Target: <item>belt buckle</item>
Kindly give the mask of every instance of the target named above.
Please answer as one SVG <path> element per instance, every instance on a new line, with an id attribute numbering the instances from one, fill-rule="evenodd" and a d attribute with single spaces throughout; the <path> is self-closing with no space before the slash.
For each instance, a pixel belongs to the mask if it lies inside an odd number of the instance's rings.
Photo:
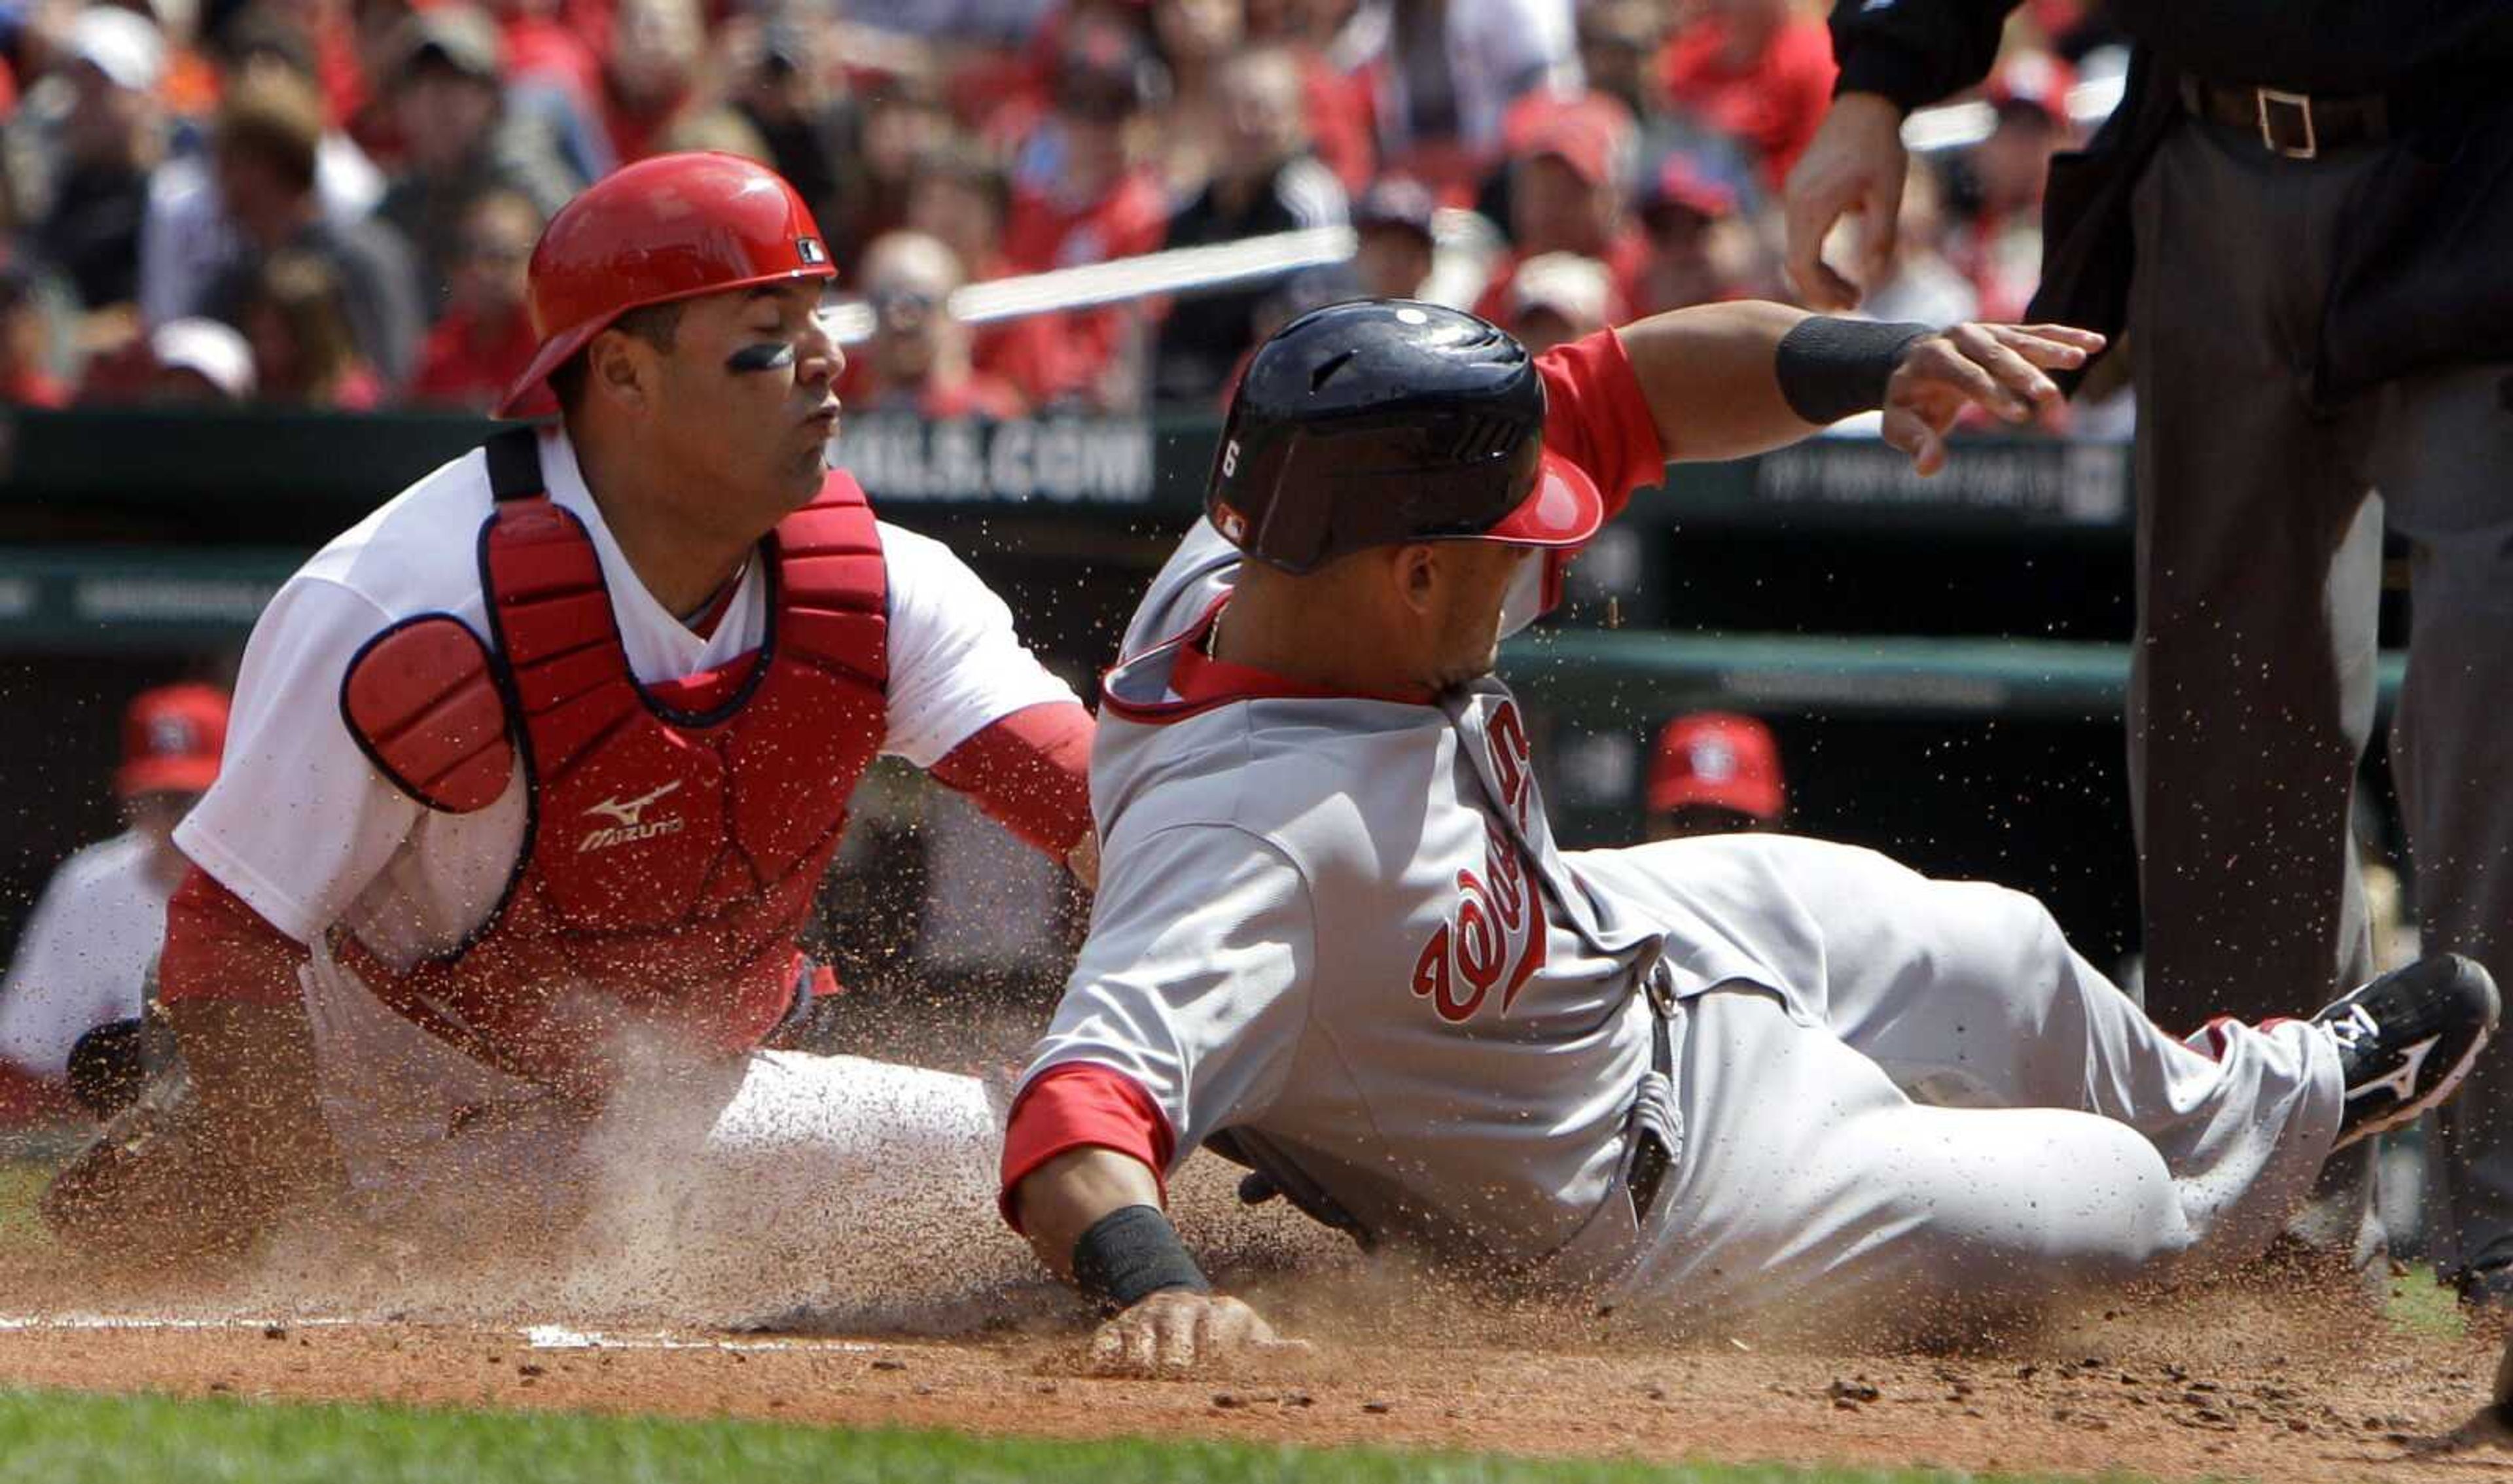
<path id="1" fill-rule="evenodd" d="M 2291 159 L 2309 160 L 2318 157 L 2318 143 L 2311 97 L 2265 87 L 2254 88 L 2257 126 L 2264 147 L 2277 154 Z M 2302 139 L 2300 147 L 2283 143 L 2273 119 L 2282 114 L 2273 112 L 2273 108 L 2300 119 Z"/>

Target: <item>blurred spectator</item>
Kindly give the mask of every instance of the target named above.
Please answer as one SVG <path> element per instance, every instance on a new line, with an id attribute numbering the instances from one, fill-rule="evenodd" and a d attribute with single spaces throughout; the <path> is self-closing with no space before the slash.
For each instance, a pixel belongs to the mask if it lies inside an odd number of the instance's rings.
<path id="1" fill-rule="evenodd" d="M 1157 65 L 1130 30 L 1111 21 L 1072 26 L 1055 67 L 1053 119 L 1024 146 L 1023 172 L 1015 184 L 1005 244 L 1008 261 L 1016 271 L 1034 272 L 1137 255 L 1159 248 L 1167 226 L 1167 202 L 1156 178 L 1132 160 L 1128 136 L 1156 88 Z M 1104 410 L 1138 404 L 1141 396 L 1137 310 L 1123 306 L 1053 316 L 1060 355 L 1056 363 L 1033 371 L 1038 380 L 1021 388 L 1034 405 L 1070 401 Z"/>
<path id="2" fill-rule="evenodd" d="M 341 281 L 329 261 L 312 254 L 281 253 L 265 261 L 240 302 L 239 325 L 253 348 L 257 385 L 263 401 L 346 411 L 372 411 L 382 403 L 383 385 L 359 354 L 344 307 Z"/>
<path id="3" fill-rule="evenodd" d="M 1012 271 L 1003 255 L 1003 235 L 1011 188 L 1004 172 L 973 147 L 939 149 L 921 158 L 913 170 L 906 216 L 908 229 L 941 240 L 971 282 L 1000 277 Z M 999 321 L 974 329 L 973 352 L 976 368 L 1019 389 L 1051 383 L 1063 350 L 1057 339 L 1054 318 L 1031 316 Z"/>
<path id="4" fill-rule="evenodd" d="M 1649 244 L 1625 220 L 1623 191 L 1630 169 L 1633 139 L 1630 118 L 1614 100 L 1591 94 L 1576 100 L 1521 109 L 1522 131 L 1507 176 L 1507 208 L 1511 252 L 1494 266 L 1475 312 L 1496 321 L 1505 312 L 1508 288 L 1522 261 L 1544 254 L 1564 253 L 1595 259 L 1607 264 L 1615 284 L 1608 316 L 1616 323 L 1628 317 L 1628 300 L 1648 260 Z"/>
<path id="5" fill-rule="evenodd" d="M 906 228 L 940 239 L 973 280 L 1003 276 L 1010 269 L 1004 260 L 1003 238 L 1010 201 L 1010 184 L 1003 170 L 975 148 L 945 147 L 920 156 L 914 166 L 906 212 Z"/>
<path id="6" fill-rule="evenodd" d="M 1033 35 L 1056 8 L 1058 0 L 883 0 L 882 4 L 849 7 L 849 21 L 910 37 L 924 38 L 937 45 L 957 44 L 968 47 L 1013 47 Z"/>
<path id="7" fill-rule="evenodd" d="M 1772 830 L 1781 826 L 1785 811 L 1784 782 L 1776 742 L 1768 726 L 1752 717 L 1723 712 L 1701 712 L 1673 718 L 1658 734 L 1646 783 L 1647 836 L 1653 841 L 1713 834 Z"/>
<path id="8" fill-rule="evenodd" d="M 1762 285 L 1756 262 L 1758 240 L 1750 223 L 1740 219 L 1737 191 L 1681 153 L 1668 155 L 1641 192 L 1638 211 L 1649 253 L 1632 294 L 1631 313 L 1641 315 L 1753 295 Z"/>
<path id="9" fill-rule="evenodd" d="M 1182 247 L 1222 243 L 1264 234 L 1339 224 L 1346 221 L 1346 202 L 1339 181 L 1308 152 L 1299 69 L 1292 55 L 1277 47 L 1237 54 L 1219 68 L 1213 83 L 1222 125 L 1213 180 L 1169 221 L 1166 246 Z M 1159 401 L 1210 402 L 1243 353 L 1254 344 L 1253 312 L 1262 289 L 1247 289 L 1185 297 L 1174 303 L 1156 341 L 1152 394 Z"/>
<path id="10" fill-rule="evenodd" d="M 264 263 L 281 253 L 299 255 L 325 264 L 358 359 L 390 381 L 409 371 L 422 326 L 410 252 L 394 230 L 376 221 L 338 221 L 325 218 L 315 197 L 315 160 L 322 128 L 317 98 L 288 73 L 257 75 L 229 95 L 219 116 L 215 152 L 219 195 L 226 215 L 236 227 L 241 250 L 211 284 L 205 297 L 205 311 L 244 330 L 260 353 L 262 338 L 247 318 L 247 301 L 268 295 Z M 285 395 L 307 384 L 272 375 L 266 361 L 259 377 L 264 393 Z"/>
<path id="11" fill-rule="evenodd" d="M 253 401 L 256 389 L 252 348 L 241 334 L 231 327 L 206 317 L 177 320 L 156 328 L 147 339 L 151 369 L 141 397 L 150 402 L 219 405 Z"/>
<path id="12" fill-rule="evenodd" d="M 142 322 L 151 325 L 201 312 L 214 279 L 244 248 L 218 187 L 212 160 L 197 152 L 167 161 L 152 176 L 140 251 L 140 303 Z M 317 66 L 314 45 L 296 30 L 267 16 L 248 11 L 218 32 L 223 89 L 228 93 L 259 86 L 261 80 L 276 75 L 314 88 Z M 360 148 L 344 134 L 326 125 L 316 149 L 315 191 L 326 218 L 350 224 L 369 216 L 382 196 L 383 179 Z"/>
<path id="13" fill-rule="evenodd" d="M 922 162 L 950 149 L 956 138 L 952 116 L 930 87 L 907 79 L 884 82 L 865 102 L 859 151 L 851 162 L 833 217 L 817 218 L 830 235 L 841 274 L 849 273 L 871 240 L 908 224 L 909 200 L 918 186 Z M 1001 212 L 997 213 L 996 236 L 1001 234 Z"/>
<path id="14" fill-rule="evenodd" d="M 1617 100 L 1640 120 L 1667 111 L 1662 83 L 1654 64 L 1667 35 L 1668 20 L 1666 0 L 1590 0 L 1580 8 L 1576 20 L 1577 48 L 1585 87 Z"/>
<path id="15" fill-rule="evenodd" d="M 616 160 L 624 165 L 658 152 L 661 137 L 695 101 L 706 39 L 702 15 L 697 0 L 620 0 L 616 10 L 613 44 L 605 65 L 605 122 Z"/>
<path id="16" fill-rule="evenodd" d="M 140 235 L 147 204 L 148 177 L 161 151 L 161 123 L 151 97 L 165 71 L 165 45 L 157 26 L 132 11 L 95 4 L 79 14 L 69 29 L 71 101 L 60 135 L 61 154 L 50 207 L 33 235 L 45 259 L 68 277 L 83 307 L 94 311 L 137 300 Z"/>
<path id="17" fill-rule="evenodd" d="M 1768 186 L 1776 190 L 1824 117 L 1836 73 L 1829 36 L 1821 20 L 1793 14 L 1789 0 L 1699 0 L 1693 19 L 1669 41 L 1660 63 L 1669 100 L 1710 127 L 1751 148 Z"/>
<path id="18" fill-rule="evenodd" d="M 874 316 L 874 334 L 850 362 L 858 371 L 861 389 L 848 394 L 849 405 L 871 411 L 907 411 L 934 421 L 966 417 L 1015 418 L 1026 411 L 1017 392 L 1007 382 L 972 367 L 970 329 L 951 316 L 948 299 L 963 283 L 961 267 L 949 248 L 937 239 L 920 233 L 898 232 L 880 238 L 866 251 L 861 276 L 866 301 Z"/>
<path id="19" fill-rule="evenodd" d="M 1357 23 L 1373 26 L 1381 58 L 1376 105 L 1382 158 L 1444 190 L 1468 189 L 1501 151 L 1503 116 L 1515 100 L 1534 91 L 1574 92 L 1579 84 L 1571 0 L 1387 0 L 1383 7 L 1365 7 Z"/>
<path id="20" fill-rule="evenodd" d="M 655 141 L 655 152 L 712 151 L 736 155 L 764 165 L 773 163 L 768 142 L 741 113 L 725 106 L 685 109 Z"/>
<path id="21" fill-rule="evenodd" d="M 1378 142 L 1374 131 L 1377 76 L 1369 50 L 1384 32 L 1383 19 L 1374 26 L 1361 19 L 1359 0 L 1249 0 L 1247 31 L 1253 41 L 1290 46 L 1300 59 L 1315 151 L 1352 194 L 1365 190 L 1379 171 Z"/>
<path id="22" fill-rule="evenodd" d="M 503 106 L 502 55 L 499 30 L 485 14 L 467 5 L 444 4 L 413 16 L 397 33 L 393 70 L 382 79 L 403 150 L 378 214 L 408 241 L 417 253 L 419 301 L 431 315 L 441 311 L 460 254 L 469 206 L 491 190 L 520 193 L 543 219 L 565 204 L 578 186 L 559 160 L 541 121 L 508 115 Z"/>
<path id="23" fill-rule="evenodd" d="M 1608 269 L 1596 260 L 1566 253 L 1548 253 L 1526 260 L 1513 276 L 1506 299 L 1506 315 L 1500 322 L 1535 355 L 1607 327 L 1613 291 Z"/>
<path id="24" fill-rule="evenodd" d="M 496 0 L 492 8 L 499 25 L 505 60 L 505 105 L 510 114 L 541 123 L 572 178 L 590 180 L 608 174 L 617 164 L 601 116 L 602 69 L 595 42 L 565 22 L 561 0 Z"/>
<path id="25" fill-rule="evenodd" d="M 1164 181 L 1171 193 L 1180 198 L 1191 196 L 1222 169 L 1229 105 L 1222 96 L 1221 74 L 1231 60 L 1249 45 L 1241 0 L 1150 0 L 1151 34 L 1168 80 L 1168 95 L 1158 119 L 1156 151 Z"/>
<path id="26" fill-rule="evenodd" d="M 527 267 L 544 218 L 533 201 L 513 190 L 493 190 L 474 198 L 460 220 L 447 311 L 429 333 L 408 393 L 410 401 L 489 410 L 529 364 L 538 342 L 526 301 Z"/>
<path id="27" fill-rule="evenodd" d="M 1984 85 L 1984 97 L 1996 113 L 1991 133 L 1963 154 L 1965 222 L 1949 256 L 1955 267 L 1971 279 L 1984 319 L 2019 320 L 2040 280 L 2042 252 L 2041 204 L 2051 155 L 2074 143 L 2074 130 L 2065 102 L 2074 76 L 2066 66 L 2042 52 L 2022 52 L 2006 58 Z"/>
<path id="28" fill-rule="evenodd" d="M 227 726 L 228 700 L 223 692 L 204 685 L 177 685 L 144 692 L 133 701 L 124 717 L 124 759 L 112 782 L 125 821 L 124 832 L 76 852 L 55 872 L 21 933 L 0 994 L 0 1122 L 18 1124 L 69 1112 L 68 1078 L 73 1049 L 88 1032 L 115 1022 L 137 1021 L 145 1009 L 164 934 L 167 902 L 188 864 L 173 846 L 173 830 L 217 776 Z"/>
<path id="29" fill-rule="evenodd" d="M 850 197 L 860 193 L 858 160 L 864 150 L 861 120 L 853 99 L 833 80 L 839 75 L 822 49 L 828 28 L 799 16 L 776 18 L 759 27 L 738 56 L 733 101 L 742 117 L 757 133 L 769 151 L 768 163 L 801 194 L 825 230 L 836 231 Z M 842 271 L 851 271 L 850 241 L 842 235 L 831 244 Z"/>
<path id="30" fill-rule="evenodd" d="M 1945 236 L 1938 173 L 1922 161 L 1909 172 L 1902 194 L 1894 256 L 1886 278 L 1862 300 L 1857 314 L 1887 323 L 1923 323 L 1939 327 L 1984 318 L 1972 281 L 1949 262 L 1939 248 Z"/>
<path id="31" fill-rule="evenodd" d="M 1352 265 L 1364 296 L 1374 298 L 1417 298 L 1431 274 L 1434 261 L 1434 202 L 1426 186 L 1405 176 L 1386 176 L 1374 184 L 1353 208 L 1356 245 Z"/>
<path id="32" fill-rule="evenodd" d="M 50 320 L 34 278 L 21 264 L 0 266 L 0 404 L 50 409 L 68 405 L 68 389 L 52 372 L 53 334 Z"/>

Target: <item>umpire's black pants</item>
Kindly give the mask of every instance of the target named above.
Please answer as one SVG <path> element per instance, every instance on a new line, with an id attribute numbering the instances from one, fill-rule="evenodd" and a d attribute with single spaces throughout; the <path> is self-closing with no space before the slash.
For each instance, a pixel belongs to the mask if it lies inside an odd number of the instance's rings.
<path id="1" fill-rule="evenodd" d="M 2413 544 L 2411 668 L 2392 735 L 2426 948 L 2467 951 L 2513 983 L 2513 742 L 2505 735 L 2513 693 L 2513 363 L 2420 373 L 2318 416 L 2307 405 L 2308 373 L 2334 263 L 2350 224 L 2350 195 L 2381 156 L 2377 145 L 2299 161 L 2272 154 L 2255 135 L 2183 118 L 2162 144 L 2135 192 L 2136 274 L 2131 310 L 2132 357 L 2140 404 L 2136 447 L 2139 633 L 2130 696 L 2130 770 L 2140 850 L 2149 1010 L 2168 1026 L 2189 1029 L 2213 1014 L 2297 1015 L 2369 974 L 2370 943 L 2350 835 L 2351 791 L 2374 715 L 2376 610 L 2384 515 Z M 2513 1263 L 2513 1058 L 2499 1041 L 2446 1117 L 2428 1185 L 2438 1253 L 2448 1267 Z"/>

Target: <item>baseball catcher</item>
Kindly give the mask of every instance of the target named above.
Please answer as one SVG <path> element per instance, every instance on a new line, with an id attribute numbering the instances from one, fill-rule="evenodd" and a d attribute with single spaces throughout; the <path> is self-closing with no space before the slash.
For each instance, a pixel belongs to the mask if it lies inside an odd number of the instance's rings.
<path id="1" fill-rule="evenodd" d="M 173 899 L 161 965 L 162 1004 L 189 1077 L 184 1096 L 145 1101 L 50 1191 L 51 1220 L 82 1246 L 157 1253 L 236 1251 L 291 1208 L 341 1206 L 370 1225 L 458 1230 L 473 1216 L 564 1231 L 604 1178 L 681 1188 L 680 1209 L 718 1211 L 750 1251 L 831 1243 L 852 1191 L 904 1183 L 982 1208 L 994 1118 L 977 1080 L 883 1063 L 780 1049 L 835 986 L 795 945 L 862 773 L 878 754 L 899 755 L 974 797 L 1024 840 L 1090 875 L 1086 712 L 1017 639 L 1007 608 L 944 546 L 877 520 L 851 477 L 826 468 L 843 359 L 818 310 L 833 266 L 817 225 L 785 180 L 734 156 L 685 153 L 634 164 L 594 185 L 552 219 L 529 268 L 538 352 L 499 413 L 558 421 L 506 431 L 427 476 L 317 554 L 270 602 L 245 654 L 223 773 L 175 837 L 192 868 Z"/>

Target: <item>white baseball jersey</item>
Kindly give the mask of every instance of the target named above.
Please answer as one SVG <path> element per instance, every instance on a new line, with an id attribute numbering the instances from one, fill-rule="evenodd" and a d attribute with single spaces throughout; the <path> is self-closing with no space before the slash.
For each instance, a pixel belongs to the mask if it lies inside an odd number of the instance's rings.
<path id="1" fill-rule="evenodd" d="M 1104 857 L 1091 935 L 1024 1081 L 1075 1064 L 1114 1071 L 1158 1108 L 1172 1164 L 1219 1133 L 1376 1235 L 1641 1309 L 1727 1319 L 1808 1304 L 1831 1323 L 1872 1295 L 1899 1318 L 2035 1304 L 2071 1285 L 2113 1282 L 2171 1260 L 2238 1256 L 2265 1242 L 2310 1184 L 2339 1122 L 2336 1050 L 2315 1025 L 2215 1026 L 2200 1048 L 2172 1040 L 2078 955 L 2033 900 L 1989 884 L 1930 881 L 1865 850 L 1777 836 L 1737 836 L 1567 855 L 1554 849 L 1514 699 L 1496 678 L 1416 700 L 1322 695 L 1218 668 L 1200 650 L 1239 556 L 1201 526 L 1155 581 L 1132 633 L 1178 635 L 1137 652 L 1107 676 L 1092 782 Z M 1661 1179 L 1630 1179 L 1646 1132 L 1672 1156 Z"/>
<path id="2" fill-rule="evenodd" d="M 150 846 L 139 831 L 129 831 L 75 852 L 54 874 L 24 926 L 0 992 L 0 1057 L 34 1075 L 55 1079 L 65 1076 L 69 1054 L 80 1036 L 101 1024 L 140 1016 L 145 989 L 164 935 L 166 907 L 175 883 L 152 870 Z"/>
<path id="3" fill-rule="evenodd" d="M 1660 957 L 1678 994 L 1739 979 L 1781 990 L 1785 982 L 1745 943 L 1703 924 L 1641 924 L 1587 888 L 1553 845 L 1515 700 L 1493 678 L 1429 703 L 1291 696 L 1209 705 L 1178 700 L 1172 679 L 1204 634 L 1200 623 L 1120 664 L 1108 677 L 1093 773 L 1104 866 L 1091 936 L 1029 1075 L 1074 1060 L 1114 1067 L 1145 1088 L 1170 1121 L 1179 1158 L 1217 1131 L 1252 1125 L 1330 1189 L 1372 1233 L 1523 1262 L 1559 1251 L 1607 1206 L 1650 1060 L 1654 1011 L 1635 983 Z M 1212 608 L 1240 558 L 1210 527 L 1198 527 L 1156 581 L 1129 637 Z"/>

